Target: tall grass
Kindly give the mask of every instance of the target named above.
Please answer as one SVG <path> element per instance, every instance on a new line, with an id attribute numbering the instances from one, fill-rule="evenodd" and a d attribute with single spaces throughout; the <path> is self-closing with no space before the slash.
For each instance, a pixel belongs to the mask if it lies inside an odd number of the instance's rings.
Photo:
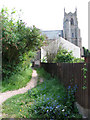
<path id="1" fill-rule="evenodd" d="M 14 73 L 8 78 L 6 78 L 6 79 L 2 81 L 2 88 L 1 92 L 9 91 L 18 89 L 26 86 L 26 85 L 30 80 L 32 76 L 32 69 L 29 67 L 25 69 L 21 69 L 21 70 Z"/>

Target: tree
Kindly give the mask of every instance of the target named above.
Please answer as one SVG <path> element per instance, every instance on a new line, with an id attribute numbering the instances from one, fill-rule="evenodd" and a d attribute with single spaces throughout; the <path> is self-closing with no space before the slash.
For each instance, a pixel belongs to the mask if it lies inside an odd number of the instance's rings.
<path id="1" fill-rule="evenodd" d="M 15 66 L 24 60 L 23 57 L 25 57 L 25 53 L 26 54 L 27 54 L 26 56 L 31 56 L 27 53 L 31 51 L 32 51 L 32 53 L 37 50 L 42 46 L 44 38 L 41 34 L 40 30 L 34 26 L 32 27 L 26 27 L 26 25 L 23 21 L 19 19 L 19 15 L 18 18 L 18 20 L 16 20 L 12 17 L 15 16 L 17 14 L 15 10 L 13 9 L 11 13 L 10 14 L 7 8 L 2 8 L 1 13 L 2 30 L 2 57 L 3 65 L 2 63 L 3 71 L 3 77 L 5 76 L 9 76 L 11 72 L 15 70 Z"/>

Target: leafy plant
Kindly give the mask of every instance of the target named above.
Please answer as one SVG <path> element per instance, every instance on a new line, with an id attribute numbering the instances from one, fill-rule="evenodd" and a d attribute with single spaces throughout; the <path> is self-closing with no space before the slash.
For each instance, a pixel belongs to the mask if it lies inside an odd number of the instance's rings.
<path id="1" fill-rule="evenodd" d="M 67 50 L 60 48 L 55 58 L 55 62 L 72 62 L 73 56 L 72 57 L 72 52 L 68 52 Z"/>
<path id="2" fill-rule="evenodd" d="M 71 109 L 73 112 L 74 108 L 75 97 L 75 93 L 77 89 L 77 85 L 73 86 L 75 87 L 68 86 L 67 91 L 67 100 L 66 104 L 70 110 Z"/>
<path id="3" fill-rule="evenodd" d="M 67 50 L 62 48 L 63 47 L 60 47 L 53 61 L 54 63 L 57 62 L 63 62 L 68 63 L 66 62 L 71 63 L 75 63 L 84 62 L 84 60 L 79 58 L 75 58 L 73 55 L 72 51 L 68 52 Z"/>
<path id="4" fill-rule="evenodd" d="M 85 90 L 87 87 L 86 83 L 87 84 L 86 78 L 87 80 L 87 67 L 85 62 L 83 69 L 82 67 L 83 74 L 84 80 L 84 81 L 82 89 Z"/>

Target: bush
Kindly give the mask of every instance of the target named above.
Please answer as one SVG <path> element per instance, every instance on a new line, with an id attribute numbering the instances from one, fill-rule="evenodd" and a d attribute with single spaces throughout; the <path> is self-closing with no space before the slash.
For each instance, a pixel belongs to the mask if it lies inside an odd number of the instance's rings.
<path id="1" fill-rule="evenodd" d="M 54 63 L 59 62 L 61 62 L 68 63 L 66 62 L 71 63 L 75 63 L 84 62 L 84 60 L 79 58 L 75 58 L 73 55 L 72 51 L 68 52 L 67 50 L 60 47 L 53 61 Z"/>

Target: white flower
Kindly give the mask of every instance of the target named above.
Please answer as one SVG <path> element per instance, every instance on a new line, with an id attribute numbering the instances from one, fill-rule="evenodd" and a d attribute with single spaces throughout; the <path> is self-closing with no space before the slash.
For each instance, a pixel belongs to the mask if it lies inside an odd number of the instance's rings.
<path id="1" fill-rule="evenodd" d="M 64 112 L 66 110 L 63 109 L 62 111 Z"/>

